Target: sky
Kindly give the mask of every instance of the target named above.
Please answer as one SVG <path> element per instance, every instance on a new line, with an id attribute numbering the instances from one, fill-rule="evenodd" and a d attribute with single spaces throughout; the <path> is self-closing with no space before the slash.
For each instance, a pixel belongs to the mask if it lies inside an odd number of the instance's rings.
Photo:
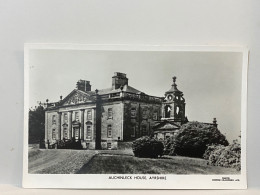
<path id="1" fill-rule="evenodd" d="M 30 50 L 29 59 L 29 107 L 37 106 L 37 101 L 45 102 L 46 98 L 51 102 L 59 100 L 60 96 L 66 97 L 76 86 L 76 82 L 81 79 L 90 81 L 92 86 L 92 90 L 108 88 L 112 86 L 112 77 L 116 71 L 126 73 L 129 80 L 129 85 L 149 95 L 163 97 L 165 92 L 171 88 L 172 80 L 173 75 L 177 77 L 176 83 L 179 90 L 183 91 L 186 102 L 186 114 L 189 121 L 212 122 L 213 118 L 217 118 L 219 130 L 231 141 L 237 139 L 240 134 L 241 110 L 241 103 L 242 53 L 236 52 L 210 52 L 144 51 L 98 51 L 76 50 Z"/>

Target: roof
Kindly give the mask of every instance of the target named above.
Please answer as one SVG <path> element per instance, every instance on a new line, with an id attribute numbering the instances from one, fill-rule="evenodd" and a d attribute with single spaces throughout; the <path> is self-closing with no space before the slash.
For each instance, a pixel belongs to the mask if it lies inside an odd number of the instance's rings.
<path id="1" fill-rule="evenodd" d="M 110 88 L 102 89 L 98 91 L 99 96 L 100 95 L 113 93 L 120 92 L 121 92 L 121 89 L 120 88 L 116 89 L 113 89 L 112 87 Z M 124 92 L 135 93 L 144 93 L 128 85 L 126 85 L 124 86 L 122 91 Z"/>

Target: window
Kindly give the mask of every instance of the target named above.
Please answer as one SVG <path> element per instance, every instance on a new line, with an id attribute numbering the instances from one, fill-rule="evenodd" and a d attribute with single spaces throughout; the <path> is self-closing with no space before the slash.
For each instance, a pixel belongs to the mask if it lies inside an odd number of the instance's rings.
<path id="1" fill-rule="evenodd" d="M 91 126 L 87 126 L 87 138 L 91 138 Z"/>
<path id="2" fill-rule="evenodd" d="M 157 120 L 158 118 L 158 114 L 159 113 L 155 112 L 153 114 L 153 120 Z"/>
<path id="3" fill-rule="evenodd" d="M 112 136 L 112 126 L 110 125 L 108 125 L 107 130 L 107 134 L 108 138 L 111 138 Z"/>
<path id="4" fill-rule="evenodd" d="M 54 128 L 52 131 L 52 139 L 55 140 L 56 140 L 56 133 Z"/>
<path id="5" fill-rule="evenodd" d="M 68 123 L 68 114 L 66 113 L 64 113 L 64 123 Z"/>
<path id="6" fill-rule="evenodd" d="M 132 126 L 131 131 L 131 137 L 135 137 L 135 135 L 136 127 L 134 126 Z"/>
<path id="7" fill-rule="evenodd" d="M 52 124 L 56 124 L 56 115 L 53 115 L 52 118 Z"/>
<path id="8" fill-rule="evenodd" d="M 108 108 L 108 118 L 111 119 L 112 119 L 112 108 Z"/>
<path id="9" fill-rule="evenodd" d="M 87 120 L 92 120 L 92 114 L 90 110 L 88 110 L 87 113 Z"/>
<path id="10" fill-rule="evenodd" d="M 78 121 L 79 121 L 79 112 L 75 112 L 75 120 Z"/>
<path id="11" fill-rule="evenodd" d="M 112 148 L 112 144 L 111 143 L 107 143 L 107 149 L 111 149 Z"/>
<path id="12" fill-rule="evenodd" d="M 63 130 L 63 137 L 66 139 L 68 139 L 68 131 L 67 127 L 64 127 Z"/>
<path id="13" fill-rule="evenodd" d="M 136 108 L 132 108 L 131 111 L 131 117 L 136 117 Z"/>
<path id="14" fill-rule="evenodd" d="M 147 130 L 146 126 L 142 126 L 142 133 L 143 137 L 145 135 L 147 135 Z"/>
<path id="15" fill-rule="evenodd" d="M 147 114 L 148 114 L 147 108 L 144 108 L 142 114 L 143 118 L 147 118 Z"/>

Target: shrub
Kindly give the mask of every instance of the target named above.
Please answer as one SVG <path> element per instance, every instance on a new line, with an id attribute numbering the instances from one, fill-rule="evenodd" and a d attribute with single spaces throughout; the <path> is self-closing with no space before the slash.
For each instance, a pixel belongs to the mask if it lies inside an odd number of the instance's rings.
<path id="1" fill-rule="evenodd" d="M 176 136 L 170 138 L 168 145 L 166 147 L 169 151 L 169 155 L 178 155 L 192 157 L 197 157 L 202 158 L 206 150 L 208 145 L 217 144 L 226 145 L 224 146 L 228 145 L 228 140 L 227 142 L 226 138 L 214 125 L 197 122 L 189 122 L 183 125 L 182 125 L 179 131 Z"/>
<path id="2" fill-rule="evenodd" d="M 158 158 L 158 156 L 162 156 L 164 148 L 164 147 L 163 143 L 147 136 L 143 136 L 135 140 L 132 145 L 133 152 L 136 157 L 143 157 L 154 158 Z"/>
<path id="3" fill-rule="evenodd" d="M 237 140 L 234 140 L 232 144 L 227 146 L 219 145 L 214 145 L 208 146 L 208 147 L 203 156 L 207 161 L 208 159 L 208 164 L 211 165 L 218 166 L 236 168 L 237 170 L 241 170 L 241 146 L 238 142 Z"/>

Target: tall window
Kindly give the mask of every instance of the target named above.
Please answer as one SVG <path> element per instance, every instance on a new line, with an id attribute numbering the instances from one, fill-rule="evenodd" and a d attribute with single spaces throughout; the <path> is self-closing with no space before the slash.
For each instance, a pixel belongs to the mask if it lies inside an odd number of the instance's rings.
<path id="1" fill-rule="evenodd" d="M 91 138 L 91 126 L 87 126 L 87 138 Z"/>
<path id="2" fill-rule="evenodd" d="M 92 114 L 90 110 L 88 110 L 87 113 L 87 120 L 92 120 Z"/>
<path id="3" fill-rule="evenodd" d="M 136 108 L 132 108 L 131 111 L 131 117 L 136 117 Z"/>
<path id="4" fill-rule="evenodd" d="M 143 118 L 147 118 L 148 112 L 147 108 L 144 108 L 142 114 Z"/>
<path id="5" fill-rule="evenodd" d="M 79 121 L 79 112 L 75 112 L 75 120 L 78 121 Z"/>
<path id="6" fill-rule="evenodd" d="M 133 126 L 131 128 L 131 137 L 135 137 L 135 134 L 136 128 L 137 127 Z"/>
<path id="7" fill-rule="evenodd" d="M 68 139 L 68 131 L 67 127 L 64 127 L 63 130 L 63 137 L 66 139 Z"/>
<path id="8" fill-rule="evenodd" d="M 155 112 L 153 114 L 153 120 L 157 120 L 158 118 L 158 114 L 159 113 Z"/>
<path id="9" fill-rule="evenodd" d="M 147 135 L 147 128 L 144 124 L 142 127 L 142 133 L 143 137 L 145 135 Z"/>
<path id="10" fill-rule="evenodd" d="M 56 115 L 53 115 L 52 118 L 52 124 L 56 124 Z"/>
<path id="11" fill-rule="evenodd" d="M 68 114 L 66 113 L 64 113 L 64 123 L 68 123 Z"/>
<path id="12" fill-rule="evenodd" d="M 108 125 L 107 130 L 107 134 L 108 138 L 111 138 L 112 136 L 112 126 L 110 125 Z"/>
<path id="13" fill-rule="evenodd" d="M 55 140 L 56 140 L 56 134 L 55 129 L 52 129 L 52 139 Z"/>
<path id="14" fill-rule="evenodd" d="M 112 108 L 108 108 L 108 118 L 111 119 L 112 119 L 113 115 L 112 110 Z"/>

